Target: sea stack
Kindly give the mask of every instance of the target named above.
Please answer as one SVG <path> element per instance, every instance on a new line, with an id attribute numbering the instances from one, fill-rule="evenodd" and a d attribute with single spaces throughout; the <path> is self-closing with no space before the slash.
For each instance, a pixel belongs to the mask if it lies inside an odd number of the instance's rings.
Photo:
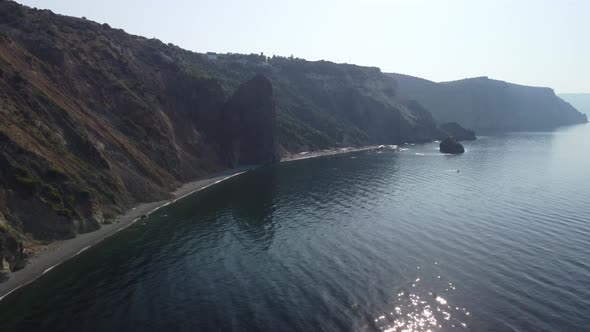
<path id="1" fill-rule="evenodd" d="M 460 154 L 464 153 L 465 152 L 464 148 L 454 137 L 450 136 L 448 136 L 440 143 L 439 148 L 441 153 Z"/>
<path id="2" fill-rule="evenodd" d="M 268 164 L 280 161 L 275 139 L 276 135 L 276 111 L 273 96 L 273 88 L 269 78 L 257 74 L 254 78 L 242 84 L 236 92 L 224 106 L 222 112 L 222 120 L 223 136 L 221 137 L 222 145 L 228 164 L 233 167 L 242 165 Z"/>

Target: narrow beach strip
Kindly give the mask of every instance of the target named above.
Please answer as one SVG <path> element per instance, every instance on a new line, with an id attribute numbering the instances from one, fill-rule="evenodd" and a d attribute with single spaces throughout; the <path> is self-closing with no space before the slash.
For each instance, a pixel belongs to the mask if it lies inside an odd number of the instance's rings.
<path id="1" fill-rule="evenodd" d="M 147 216 L 168 205 L 200 191 L 244 173 L 255 168 L 255 166 L 248 166 L 219 173 L 210 177 L 185 184 L 172 193 L 173 199 L 165 201 L 142 203 L 130 209 L 125 213 L 115 218 L 114 223 L 101 225 L 100 229 L 87 233 L 79 234 L 74 238 L 55 242 L 49 245 L 45 251 L 29 259 L 29 263 L 22 269 L 12 273 L 10 279 L 0 284 L 0 301 L 18 289 L 29 284 L 71 258 L 75 257 L 111 236 L 132 225 L 143 216 Z"/>

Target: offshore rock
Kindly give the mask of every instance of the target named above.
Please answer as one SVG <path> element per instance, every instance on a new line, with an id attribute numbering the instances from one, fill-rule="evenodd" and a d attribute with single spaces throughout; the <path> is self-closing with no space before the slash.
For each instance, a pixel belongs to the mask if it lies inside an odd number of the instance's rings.
<path id="1" fill-rule="evenodd" d="M 464 148 L 454 137 L 450 136 L 449 136 L 442 141 L 439 146 L 440 150 L 441 153 L 460 154 L 464 153 Z"/>
<path id="2" fill-rule="evenodd" d="M 276 163 L 279 159 L 275 140 L 276 134 L 276 114 L 271 81 L 262 75 L 258 75 L 241 85 L 236 92 L 225 105 L 222 112 L 222 149 L 225 153 L 227 161 L 230 166 L 265 164 Z"/>

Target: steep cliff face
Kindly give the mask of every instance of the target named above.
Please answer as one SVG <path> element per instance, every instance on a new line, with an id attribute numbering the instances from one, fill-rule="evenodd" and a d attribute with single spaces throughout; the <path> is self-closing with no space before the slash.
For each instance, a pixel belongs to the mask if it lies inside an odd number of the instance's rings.
<path id="1" fill-rule="evenodd" d="M 79 233 L 96 230 L 105 222 L 135 203 L 169 198 L 169 192 L 181 183 L 227 167 L 216 136 L 221 121 L 220 112 L 228 98 L 218 81 L 207 77 L 160 50 L 161 43 L 134 36 L 85 20 L 54 15 L 48 11 L 33 10 L 4 0 L 0 4 L 0 264 L 0 270 L 10 270 L 22 266 L 25 245 L 72 237 Z M 275 126 L 265 122 L 256 127 L 261 131 L 273 131 Z M 255 105 L 242 105 L 246 114 Z M 242 158 L 246 159 L 251 151 L 245 151 Z M 240 131 L 233 136 L 242 139 Z"/>
<path id="2" fill-rule="evenodd" d="M 276 115 L 274 101 L 272 95 L 272 85 L 266 77 L 259 75 L 243 84 L 226 104 L 222 110 L 221 135 L 219 139 L 222 143 L 222 149 L 225 153 L 227 162 L 232 166 L 266 164 L 279 161 L 279 156 L 275 140 L 276 134 Z"/>
<path id="3" fill-rule="evenodd" d="M 563 94 L 559 94 L 559 97 L 569 103 L 581 112 L 587 115 L 590 115 L 590 93 L 567 93 Z"/>
<path id="4" fill-rule="evenodd" d="M 399 94 L 418 101 L 428 109 L 439 122 L 456 122 L 477 132 L 540 130 L 548 130 L 560 126 L 587 122 L 587 117 L 579 112 L 572 106 L 555 95 L 553 89 L 524 86 L 490 79 L 483 77 L 450 82 L 437 83 L 401 74 L 390 74 L 398 83 Z"/>
<path id="5" fill-rule="evenodd" d="M 277 141 L 282 151 L 296 152 L 342 146 L 423 141 L 436 137 L 436 125 L 430 113 L 416 102 L 400 99 L 396 91 L 396 82 L 376 68 L 334 63 L 323 61 L 314 62 L 280 57 L 268 58 L 256 55 L 220 55 L 216 61 L 208 61 L 193 54 L 180 54 L 184 59 L 214 77 L 222 81 L 227 89 L 231 90 L 241 78 L 261 73 L 272 82 L 277 112 Z"/>

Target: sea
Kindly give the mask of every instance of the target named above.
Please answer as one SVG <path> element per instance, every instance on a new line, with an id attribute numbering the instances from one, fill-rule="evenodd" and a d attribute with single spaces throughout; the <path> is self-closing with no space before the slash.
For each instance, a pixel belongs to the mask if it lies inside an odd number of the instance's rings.
<path id="1" fill-rule="evenodd" d="M 0 301 L 0 331 L 455 331 L 590 331 L 590 125 L 578 125 L 547 132 L 523 132 L 483 136 L 464 144 L 466 151 L 463 155 L 446 155 L 438 152 L 438 143 L 404 144 L 397 150 L 375 150 L 301 160 L 260 168 L 218 184 L 165 207 L 47 273 L 43 277 Z"/>

